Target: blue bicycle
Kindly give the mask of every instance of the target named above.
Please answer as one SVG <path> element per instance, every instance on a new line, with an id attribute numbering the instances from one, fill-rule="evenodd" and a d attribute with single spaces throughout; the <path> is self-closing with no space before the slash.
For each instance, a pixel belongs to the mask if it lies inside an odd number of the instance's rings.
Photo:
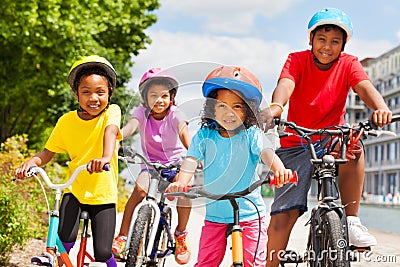
<path id="1" fill-rule="evenodd" d="M 164 193 L 170 183 L 168 180 L 173 178 L 176 174 L 179 167 L 179 163 L 167 165 L 157 162 L 150 162 L 141 154 L 135 151 L 130 146 L 124 146 L 119 149 L 119 158 L 127 163 L 137 163 L 134 158 L 139 158 L 141 162 L 154 169 L 151 175 L 150 183 L 147 194 L 144 200 L 135 208 L 130 225 L 124 252 L 127 267 L 138 266 L 164 266 L 165 262 L 166 256 L 173 254 L 175 251 L 175 241 L 171 231 L 172 211 L 165 201 Z"/>

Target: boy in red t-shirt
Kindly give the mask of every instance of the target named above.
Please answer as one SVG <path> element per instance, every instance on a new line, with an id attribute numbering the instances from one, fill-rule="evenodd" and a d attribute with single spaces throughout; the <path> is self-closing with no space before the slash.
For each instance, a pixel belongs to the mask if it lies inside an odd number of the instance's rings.
<path id="1" fill-rule="evenodd" d="M 290 104 L 288 112 L 288 121 L 292 121 L 301 126 L 317 129 L 333 125 L 344 124 L 345 106 L 350 87 L 373 112 L 370 118 L 380 127 L 390 123 L 392 114 L 379 93 L 375 88 L 356 57 L 342 52 L 346 43 L 352 35 L 352 25 L 349 17 L 340 10 L 332 8 L 328 8 L 315 13 L 308 25 L 310 50 L 303 51 L 290 54 L 283 68 L 277 85 L 272 96 L 272 102 L 269 109 L 264 110 L 264 116 L 271 112 L 272 117 L 280 117 L 284 109 L 285 104 L 290 100 Z M 267 266 L 278 266 L 277 252 L 286 248 L 292 228 L 297 220 L 307 209 L 307 193 L 310 187 L 312 167 L 309 161 L 309 152 L 300 146 L 299 137 L 292 136 L 281 140 L 281 147 L 277 152 L 287 168 L 297 171 L 300 177 L 298 186 L 285 185 L 281 188 L 275 188 L 275 199 L 271 209 L 271 220 L 268 231 L 268 253 Z M 366 247 L 378 244 L 376 240 L 361 223 L 357 216 L 361 197 L 364 178 L 364 155 L 362 151 L 356 158 L 340 166 L 339 175 L 339 187 L 341 195 L 341 201 L 345 205 L 356 200 L 356 204 L 347 205 L 345 209 L 349 226 L 349 243 L 359 247 Z"/>

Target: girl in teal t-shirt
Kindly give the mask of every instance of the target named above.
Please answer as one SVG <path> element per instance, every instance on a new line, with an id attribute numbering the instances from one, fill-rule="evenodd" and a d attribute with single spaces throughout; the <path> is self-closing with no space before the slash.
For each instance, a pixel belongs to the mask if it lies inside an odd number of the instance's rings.
<path id="1" fill-rule="evenodd" d="M 206 190 L 212 193 L 219 194 L 241 191 L 259 178 L 256 170 L 260 160 L 269 166 L 278 182 L 278 186 L 288 182 L 292 175 L 291 170 L 285 168 L 279 158 L 275 155 L 272 144 L 268 142 L 260 127 L 258 119 L 259 108 L 262 98 L 260 83 L 254 75 L 244 68 L 233 66 L 223 66 L 214 70 L 207 76 L 202 88 L 203 94 L 207 99 L 204 106 L 201 128 L 193 138 L 188 150 L 186 158 L 174 183 L 170 184 L 169 191 L 174 192 L 182 191 L 189 182 L 199 162 L 203 161 L 204 169 L 204 185 Z M 266 261 L 267 227 L 265 205 L 261 195 L 260 187 L 247 196 L 250 201 L 243 199 L 238 199 L 240 210 L 240 223 L 243 229 L 244 266 L 265 266 Z M 223 259 L 227 244 L 225 234 L 228 224 L 233 222 L 232 208 L 228 200 L 216 201 L 208 200 L 206 206 L 206 216 L 200 240 L 198 260 L 195 266 L 219 266 Z M 260 232 L 260 241 L 257 247 L 257 238 Z M 256 213 L 258 208 L 260 216 Z"/>

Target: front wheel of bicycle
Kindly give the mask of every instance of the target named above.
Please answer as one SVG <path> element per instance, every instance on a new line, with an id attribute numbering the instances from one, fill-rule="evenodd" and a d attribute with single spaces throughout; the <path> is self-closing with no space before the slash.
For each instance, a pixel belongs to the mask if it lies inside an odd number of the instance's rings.
<path id="1" fill-rule="evenodd" d="M 153 219 L 153 209 L 148 205 L 144 205 L 139 209 L 138 214 L 136 219 L 131 237 L 131 239 L 125 266 L 128 267 L 134 267 L 145 266 L 147 261 L 146 249 L 149 241 L 150 230 L 152 229 Z"/>
<path id="2" fill-rule="evenodd" d="M 347 259 L 347 245 L 348 243 L 346 239 L 345 228 L 339 216 L 335 211 L 332 210 L 322 215 L 321 219 L 322 223 L 321 242 L 321 248 L 323 253 L 321 254 L 322 266 L 331 267 L 346 267 L 351 266 Z"/>

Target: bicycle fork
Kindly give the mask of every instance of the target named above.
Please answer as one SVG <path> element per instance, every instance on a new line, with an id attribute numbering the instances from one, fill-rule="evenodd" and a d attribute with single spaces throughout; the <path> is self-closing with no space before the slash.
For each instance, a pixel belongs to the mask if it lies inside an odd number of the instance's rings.
<path id="1" fill-rule="evenodd" d="M 232 266 L 235 267 L 240 267 L 244 266 L 243 263 L 244 262 L 243 255 L 243 249 L 242 234 L 243 230 L 240 226 L 239 217 L 239 208 L 238 204 L 234 199 L 230 199 L 230 202 L 233 208 L 234 214 L 234 223 L 231 229 L 229 234 L 231 235 L 232 243 L 232 261 L 233 259 Z"/>
<path id="2" fill-rule="evenodd" d="M 138 204 L 139 205 L 135 208 L 130 225 L 126 243 L 125 250 L 128 250 L 130 246 L 130 241 L 131 239 L 134 226 L 138 212 L 142 206 L 148 205 L 152 208 L 154 212 L 154 216 L 153 225 L 157 226 L 159 224 L 160 218 L 160 211 L 157 204 L 155 201 L 147 199 Z M 158 227 L 151 227 L 149 239 L 149 242 L 146 249 L 146 255 L 150 255 L 152 250 L 155 237 L 157 230 Z"/>

